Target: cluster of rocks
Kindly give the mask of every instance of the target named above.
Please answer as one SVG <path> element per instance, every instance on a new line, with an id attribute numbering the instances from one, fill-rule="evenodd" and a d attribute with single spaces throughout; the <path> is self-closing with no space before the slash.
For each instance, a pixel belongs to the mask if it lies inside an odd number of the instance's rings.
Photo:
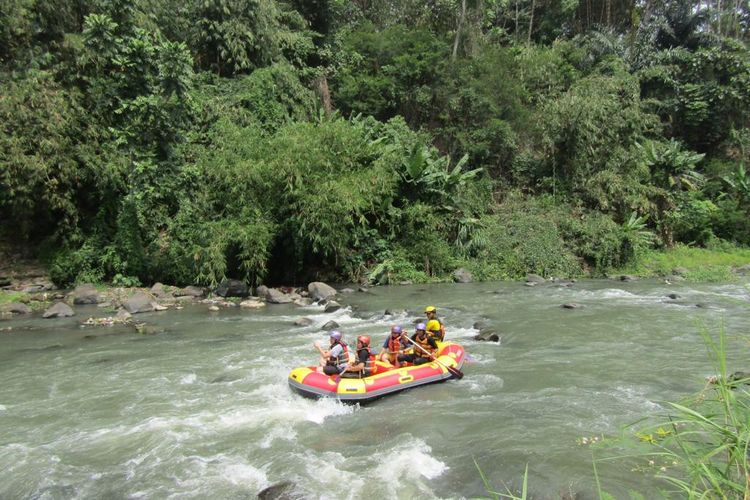
<path id="1" fill-rule="evenodd" d="M 337 293 L 333 287 L 321 282 L 311 282 L 306 289 L 257 287 L 255 295 L 251 295 L 249 285 L 239 280 L 223 280 L 212 293 L 205 288 L 194 286 L 180 288 L 157 283 L 149 289 L 131 288 L 112 288 L 100 290 L 91 284 L 81 284 L 68 293 L 48 289 L 29 291 L 15 302 L 0 305 L 0 316 L 26 315 L 40 309 L 43 318 L 62 318 L 76 315 L 76 306 L 96 306 L 100 308 L 116 310 L 115 316 L 91 317 L 82 322 L 82 326 L 111 326 L 121 324 L 134 325 L 138 331 L 144 330 L 143 324 L 132 321 L 132 315 L 149 312 L 166 310 L 170 308 L 181 309 L 185 303 L 202 303 L 208 305 L 209 310 L 216 311 L 223 307 L 241 307 L 256 310 L 270 304 L 283 304 L 292 303 L 302 307 L 315 303 L 324 303 L 326 312 L 333 312 L 342 306 L 333 300 Z"/>

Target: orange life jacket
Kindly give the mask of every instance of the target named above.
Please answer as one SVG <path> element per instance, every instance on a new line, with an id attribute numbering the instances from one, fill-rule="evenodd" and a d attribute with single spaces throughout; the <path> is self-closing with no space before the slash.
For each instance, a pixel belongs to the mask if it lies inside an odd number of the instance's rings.
<path id="1" fill-rule="evenodd" d="M 397 353 L 401 348 L 401 336 L 399 335 L 400 336 L 394 338 L 391 334 L 388 340 L 388 347 L 389 353 Z"/>

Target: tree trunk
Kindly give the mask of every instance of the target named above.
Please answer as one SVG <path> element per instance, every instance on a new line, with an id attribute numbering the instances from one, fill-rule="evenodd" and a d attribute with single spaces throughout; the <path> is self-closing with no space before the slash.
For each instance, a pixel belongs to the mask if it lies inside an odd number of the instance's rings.
<path id="1" fill-rule="evenodd" d="M 533 28 L 534 15 L 535 5 L 535 0 L 532 0 L 529 27 L 527 42 L 529 44 L 531 43 L 531 39 Z"/>
<path id="2" fill-rule="evenodd" d="M 466 0 L 462 0 L 461 5 L 461 9 L 459 17 L 457 29 L 455 38 L 454 43 L 452 55 L 452 60 L 456 60 L 460 38 L 461 32 L 463 28 L 464 21 L 466 13 Z"/>
<path id="3" fill-rule="evenodd" d="M 325 75 L 320 76 L 315 78 L 314 83 L 314 89 L 320 100 L 324 110 L 327 114 L 331 114 L 332 108 L 329 88 L 327 83 L 327 79 Z"/>

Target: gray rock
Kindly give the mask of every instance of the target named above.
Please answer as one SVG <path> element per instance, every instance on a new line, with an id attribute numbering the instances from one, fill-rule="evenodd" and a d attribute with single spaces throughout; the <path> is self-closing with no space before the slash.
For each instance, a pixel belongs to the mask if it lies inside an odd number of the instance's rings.
<path id="1" fill-rule="evenodd" d="M 309 318 L 305 317 L 295 320 L 294 325 L 297 326 L 308 326 L 312 324 L 313 320 Z"/>
<path id="2" fill-rule="evenodd" d="M 70 317 L 76 315 L 72 308 L 63 302 L 57 302 L 43 313 L 43 318 L 49 318 Z"/>
<path id="3" fill-rule="evenodd" d="M 247 300 L 243 301 L 239 304 L 241 308 L 258 309 L 266 307 L 266 303 L 256 298 L 252 298 Z"/>
<path id="4" fill-rule="evenodd" d="M 682 276 L 689 274 L 689 270 L 687 268 L 683 267 L 674 267 L 676 268 L 672 269 L 672 273 L 673 275 Z"/>
<path id="5" fill-rule="evenodd" d="M 47 288 L 43 285 L 34 285 L 28 286 L 20 290 L 24 293 L 38 293 L 47 290 Z"/>
<path id="6" fill-rule="evenodd" d="M 174 297 L 184 297 L 186 296 L 196 298 L 201 298 L 205 296 L 205 289 L 201 287 L 191 285 L 184 288 L 178 289 L 173 292 Z"/>
<path id="7" fill-rule="evenodd" d="M 271 288 L 273 289 L 268 289 L 265 295 L 265 298 L 268 303 L 276 304 L 280 304 L 291 303 L 294 299 L 288 295 L 277 289 Z"/>
<path id="8" fill-rule="evenodd" d="M 73 304 L 78 305 L 97 304 L 103 301 L 103 300 L 98 290 L 90 283 L 78 285 L 69 295 L 72 299 Z"/>
<path id="9" fill-rule="evenodd" d="M 675 293 L 670 293 L 672 294 L 668 294 L 667 296 L 669 299 L 676 300 L 680 298 L 680 296 L 679 295 Z"/>
<path id="10" fill-rule="evenodd" d="M 340 294 L 341 293 L 347 294 L 354 293 L 354 290 L 351 288 L 344 288 L 340 290 Z"/>
<path id="11" fill-rule="evenodd" d="M 531 273 L 526 275 L 526 282 L 529 283 L 545 283 L 546 280 L 543 277 L 536 274 Z"/>
<path id="12" fill-rule="evenodd" d="M 322 282 L 311 282 L 308 286 L 308 291 L 313 300 L 317 301 L 326 300 L 335 296 L 337 292 L 334 288 Z"/>
<path id="13" fill-rule="evenodd" d="M 578 309 L 584 307 L 580 304 L 576 303 L 567 303 L 561 305 L 562 308 L 571 309 Z"/>
<path id="14" fill-rule="evenodd" d="M 248 285 L 243 281 L 231 279 L 224 279 L 217 287 L 215 291 L 216 294 L 222 297 L 246 297 L 250 295 Z"/>
<path id="15" fill-rule="evenodd" d="M 572 287 L 573 285 L 576 281 L 574 280 L 560 280 L 556 282 L 556 286 L 561 287 Z"/>
<path id="16" fill-rule="evenodd" d="M 474 337 L 474 340 L 483 341 L 500 342 L 500 337 L 497 333 L 490 331 L 481 332 Z"/>
<path id="17" fill-rule="evenodd" d="M 452 276 L 454 282 L 459 283 L 470 283 L 473 281 L 473 277 L 471 273 L 467 270 L 463 268 L 459 268 L 454 271 Z"/>
<path id="18" fill-rule="evenodd" d="M 128 312 L 128 311 L 124 309 L 119 309 L 115 318 L 118 320 L 123 321 L 127 321 L 131 319 L 132 318 L 132 314 Z"/>
<path id="19" fill-rule="evenodd" d="M 256 294 L 257 296 L 265 298 L 267 293 L 268 293 L 269 289 L 266 285 L 261 285 L 256 288 Z"/>
<path id="20" fill-rule="evenodd" d="M 735 268 L 733 271 L 737 274 L 745 275 L 750 274 L 750 264 L 748 264 L 743 266 Z"/>
<path id="21" fill-rule="evenodd" d="M 323 330 L 332 330 L 338 328 L 340 325 L 336 322 L 331 320 L 324 324 L 321 328 Z"/>
<path id="22" fill-rule="evenodd" d="M 0 306 L 0 312 L 4 313 L 19 314 L 28 314 L 32 312 L 29 306 L 23 303 L 17 302 L 11 302 Z"/>
<path id="23" fill-rule="evenodd" d="M 287 480 L 270 486 L 259 492 L 257 496 L 258 500 L 299 500 L 302 498 L 299 493 L 295 491 L 295 484 L 292 482 Z"/>
<path id="24" fill-rule="evenodd" d="M 150 295 L 144 292 L 137 292 L 126 300 L 123 305 L 126 310 L 131 314 L 135 314 L 154 311 L 154 298 Z"/>
<path id="25" fill-rule="evenodd" d="M 629 275 L 621 275 L 619 278 L 620 281 L 627 282 L 631 282 L 638 281 L 639 278 L 637 276 Z"/>
<path id="26" fill-rule="evenodd" d="M 150 292 L 153 295 L 158 298 L 169 298 L 173 297 L 172 293 L 161 283 L 157 282 L 151 287 Z"/>
<path id="27" fill-rule="evenodd" d="M 325 313 L 331 313 L 341 309 L 341 305 L 335 301 L 330 301 L 326 303 L 324 310 Z"/>
<path id="28" fill-rule="evenodd" d="M 370 291 L 368 287 L 364 286 L 360 286 L 358 289 L 358 292 L 365 293 L 370 293 Z"/>
<path id="29" fill-rule="evenodd" d="M 312 299 L 308 297 L 299 297 L 293 301 L 294 304 L 301 307 L 308 306 L 312 304 Z"/>

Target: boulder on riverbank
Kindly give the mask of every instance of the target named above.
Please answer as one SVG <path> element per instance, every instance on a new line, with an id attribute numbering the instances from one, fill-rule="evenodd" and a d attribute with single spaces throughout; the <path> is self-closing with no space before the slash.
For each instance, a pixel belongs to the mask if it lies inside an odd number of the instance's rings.
<path id="1" fill-rule="evenodd" d="M 55 318 L 70 317 L 76 315 L 72 308 L 63 302 L 57 302 L 43 313 L 43 318 L 47 319 L 50 318 Z"/>
<path id="2" fill-rule="evenodd" d="M 130 314 L 135 314 L 154 311 L 156 303 L 153 296 L 144 292 L 137 292 L 137 293 L 125 300 L 123 306 Z"/>
<path id="3" fill-rule="evenodd" d="M 0 306 L 0 313 L 5 314 L 31 314 L 31 308 L 27 305 L 21 302 L 10 302 Z"/>
<path id="4" fill-rule="evenodd" d="M 295 297 L 285 293 L 283 291 L 273 288 L 266 288 L 264 297 L 267 302 L 273 304 L 284 304 L 293 302 Z"/>
<path id="5" fill-rule="evenodd" d="M 455 283 L 469 283 L 473 282 L 473 274 L 464 268 L 460 268 L 455 270 L 452 274 L 452 278 Z"/>
<path id="6" fill-rule="evenodd" d="M 250 295 L 248 285 L 243 281 L 231 279 L 225 279 L 219 284 L 215 290 L 216 295 L 223 297 L 246 297 Z"/>
<path id="7" fill-rule="evenodd" d="M 74 305 L 81 305 L 96 304 L 103 302 L 103 298 L 93 284 L 88 283 L 77 286 L 68 296 Z"/>
<path id="8" fill-rule="evenodd" d="M 330 298 L 335 297 L 337 293 L 335 289 L 325 283 L 321 282 L 312 282 L 308 284 L 308 291 L 312 299 L 316 301 L 327 300 Z"/>
<path id="9" fill-rule="evenodd" d="M 260 309 L 266 307 L 266 303 L 254 297 L 249 298 L 249 299 L 243 301 L 238 305 L 242 308 L 251 309 Z"/>

